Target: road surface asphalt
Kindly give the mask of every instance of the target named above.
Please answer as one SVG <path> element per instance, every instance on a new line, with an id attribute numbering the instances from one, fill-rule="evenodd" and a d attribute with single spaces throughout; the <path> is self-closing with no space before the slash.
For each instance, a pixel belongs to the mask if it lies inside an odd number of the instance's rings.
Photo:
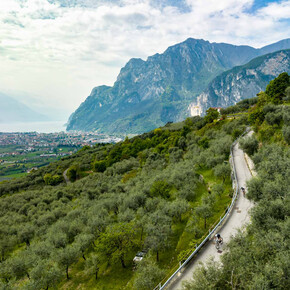
<path id="1" fill-rule="evenodd" d="M 243 229 L 250 220 L 249 211 L 253 205 L 247 198 L 243 196 L 241 190 L 239 190 L 239 194 L 233 209 L 230 214 L 226 221 L 223 225 L 218 231 L 223 238 L 224 242 L 218 253 L 215 247 L 214 241 L 214 237 L 201 249 L 197 256 L 193 258 L 192 262 L 187 266 L 175 281 L 174 281 L 165 289 L 172 289 L 177 290 L 182 289 L 182 284 L 184 281 L 188 281 L 192 279 L 194 271 L 200 264 L 200 262 L 205 262 L 212 257 L 217 261 L 219 260 L 224 251 L 223 250 L 230 238 L 236 234 L 239 229 L 243 230 Z M 246 188 L 246 182 L 252 177 L 251 172 L 253 173 L 253 169 L 249 170 L 249 166 L 251 167 L 252 164 L 248 164 L 245 159 L 243 151 L 239 148 L 239 144 L 236 144 L 233 148 L 233 161 L 235 165 L 236 169 L 237 177 L 239 188 L 243 187 Z"/>

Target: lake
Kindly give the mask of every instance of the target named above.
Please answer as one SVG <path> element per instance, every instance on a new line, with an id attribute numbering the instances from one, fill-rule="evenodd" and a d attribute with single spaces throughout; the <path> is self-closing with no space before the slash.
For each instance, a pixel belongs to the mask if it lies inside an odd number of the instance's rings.
<path id="1" fill-rule="evenodd" d="M 51 133 L 65 131 L 66 127 L 64 124 L 68 121 L 50 121 L 48 122 L 40 122 L 10 123 L 1 123 L 0 121 L 0 132 L 33 132 L 35 131 L 41 133 Z"/>

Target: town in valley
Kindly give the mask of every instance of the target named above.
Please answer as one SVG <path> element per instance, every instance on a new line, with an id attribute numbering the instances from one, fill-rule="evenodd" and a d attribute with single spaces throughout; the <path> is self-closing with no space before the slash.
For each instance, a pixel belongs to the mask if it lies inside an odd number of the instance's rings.
<path id="1" fill-rule="evenodd" d="M 65 156 L 71 155 L 84 146 L 93 146 L 99 143 L 115 143 L 120 141 L 123 139 L 117 137 L 94 133 L 84 132 L 68 132 L 46 133 L 31 132 L 19 133 L 0 133 L 0 181 L 6 180 L 28 174 L 33 170 L 36 170 L 40 167 L 48 164 Z"/>

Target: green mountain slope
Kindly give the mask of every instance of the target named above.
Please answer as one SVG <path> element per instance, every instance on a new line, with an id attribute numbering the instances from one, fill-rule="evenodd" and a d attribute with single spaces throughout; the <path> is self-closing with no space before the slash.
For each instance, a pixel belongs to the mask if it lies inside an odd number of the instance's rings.
<path id="1" fill-rule="evenodd" d="M 193 282 L 185 284 L 185 289 L 234 289 L 282 289 L 289 289 L 290 252 L 289 248 L 290 240 L 289 234 L 290 198 L 289 190 L 290 184 L 290 173 L 289 169 L 290 159 L 290 152 L 289 148 L 290 142 L 290 76 L 284 73 L 269 84 L 264 92 L 260 93 L 256 105 L 249 111 L 249 119 L 255 130 L 254 136 L 241 141 L 241 146 L 253 159 L 258 175 L 248 182 L 246 196 L 256 203 L 251 214 L 251 223 L 244 231 L 240 233 L 229 243 L 227 252 L 221 258 L 221 264 L 215 262 L 208 264 L 202 269 L 196 270 Z"/>
<path id="2" fill-rule="evenodd" d="M 38 170 L 25 178 L 21 178 L 0 184 L 0 204 L 1 208 L 0 219 L 3 225 L 0 232 L 1 257 L 0 280 L 1 287 L 23 288 L 94 289 L 152 289 L 167 271 L 187 255 L 202 238 L 209 228 L 226 209 L 231 199 L 232 194 L 229 165 L 228 160 L 233 128 L 242 131 L 245 127 L 246 120 L 209 120 L 198 117 L 179 123 L 173 123 L 150 132 L 116 144 L 99 145 L 92 148 L 85 147 L 76 154 Z M 132 271 L 134 254 L 143 249 L 148 251 L 145 262 L 136 271 Z M 66 184 L 61 176 L 67 168 L 66 174 L 72 182 Z M 154 273 L 144 275 L 147 268 Z"/>
<path id="3" fill-rule="evenodd" d="M 152 289 L 186 257 L 226 210 L 232 196 L 231 170 L 228 161 L 231 143 L 250 125 L 255 129 L 257 136 L 241 143 L 243 147 L 249 154 L 254 154 L 261 148 L 253 158 L 260 174 L 248 186 L 248 197 L 258 202 L 253 213 L 253 221 L 247 233 L 241 234 L 230 246 L 231 252 L 223 256 L 225 268 L 214 267 L 214 272 L 204 279 L 205 271 L 198 275 L 197 288 L 189 289 L 214 288 L 232 289 L 232 280 L 242 289 L 248 287 L 259 289 L 264 285 L 287 290 L 289 262 L 289 236 L 288 232 L 289 210 L 289 160 L 290 126 L 289 119 L 290 79 L 286 72 L 269 83 L 264 93 L 260 93 L 258 99 L 243 101 L 235 106 L 236 116 L 221 117 L 216 110 L 212 110 L 204 117 L 193 117 L 179 123 L 173 123 L 116 144 L 100 144 L 93 147 L 85 147 L 75 154 L 36 171 L 26 177 L 0 183 L 0 250 L 0 287 L 6 289 Z M 147 254 L 141 263 L 133 264 L 133 257 L 141 250 L 146 250 Z M 62 177 L 65 171 L 70 181 L 67 185 Z"/>

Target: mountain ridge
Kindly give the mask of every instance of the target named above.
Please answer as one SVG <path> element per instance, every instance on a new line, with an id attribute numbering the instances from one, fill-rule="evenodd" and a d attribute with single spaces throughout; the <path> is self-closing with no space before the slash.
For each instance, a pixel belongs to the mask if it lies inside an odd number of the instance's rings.
<path id="1" fill-rule="evenodd" d="M 109 133 L 141 133 L 163 125 L 169 121 L 180 121 L 189 115 L 188 107 L 197 96 L 202 93 L 210 82 L 221 73 L 238 65 L 242 65 L 261 54 L 264 48 L 256 49 L 249 46 L 239 46 L 222 43 L 212 43 L 204 40 L 189 38 L 187 40 L 169 47 L 162 54 L 158 53 L 148 57 L 146 61 L 139 58 L 130 59 L 125 66 L 121 69 L 116 81 L 112 87 L 106 86 L 95 87 L 90 95 L 70 117 L 68 123 L 67 130 L 95 131 Z M 289 39 L 265 47 L 268 51 L 278 46 L 290 46 Z"/>
<path id="2" fill-rule="evenodd" d="M 49 121 L 48 117 L 42 114 L 35 111 L 26 105 L 19 101 L 7 95 L 0 92 L 0 104 L 1 102 L 0 111 L 0 123 L 26 122 L 30 122 Z"/>
<path id="3" fill-rule="evenodd" d="M 265 90 L 266 86 L 270 81 L 283 72 L 290 73 L 290 49 L 286 50 L 282 50 L 255 58 L 245 65 L 235 67 L 222 73 L 209 83 L 208 87 L 189 106 L 192 116 L 195 115 L 200 114 L 204 115 L 207 108 L 210 107 L 223 107 L 230 106 L 246 98 L 251 98 L 256 96 L 257 92 Z"/>

